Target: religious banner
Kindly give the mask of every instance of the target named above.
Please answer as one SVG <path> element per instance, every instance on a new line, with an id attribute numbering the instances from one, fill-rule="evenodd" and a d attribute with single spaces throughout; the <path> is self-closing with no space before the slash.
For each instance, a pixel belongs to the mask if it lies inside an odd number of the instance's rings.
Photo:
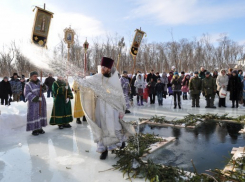
<path id="1" fill-rule="evenodd" d="M 142 31 L 138 29 L 134 30 L 136 31 L 131 47 L 130 52 L 132 56 L 137 56 L 138 50 L 140 46 L 140 44 L 145 33 L 145 32 Z"/>
<path id="2" fill-rule="evenodd" d="M 70 45 L 74 44 L 74 40 L 75 32 L 72 28 L 71 30 L 71 27 L 64 29 L 64 41 L 68 46 L 69 49 L 70 47 Z"/>
<path id="3" fill-rule="evenodd" d="M 34 21 L 33 29 L 32 34 L 32 42 L 42 47 L 45 47 L 47 44 L 48 36 L 51 20 L 52 17 L 53 19 L 53 13 L 41 8 L 36 6 L 35 9 L 36 9 L 36 13 Z"/>

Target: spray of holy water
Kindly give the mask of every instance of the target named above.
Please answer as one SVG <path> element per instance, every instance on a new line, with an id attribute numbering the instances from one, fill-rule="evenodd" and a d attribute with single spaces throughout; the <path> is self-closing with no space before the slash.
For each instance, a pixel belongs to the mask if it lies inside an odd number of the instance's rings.
<path id="1" fill-rule="evenodd" d="M 139 120 L 136 121 L 137 127 L 137 131 L 135 132 L 137 132 L 135 136 L 135 141 L 137 145 L 137 152 L 139 156 L 139 137 L 138 139 L 140 129 L 139 128 L 140 124 L 139 126 Z M 133 160 L 132 167 L 135 169 L 139 167 L 139 163 L 134 159 Z"/>

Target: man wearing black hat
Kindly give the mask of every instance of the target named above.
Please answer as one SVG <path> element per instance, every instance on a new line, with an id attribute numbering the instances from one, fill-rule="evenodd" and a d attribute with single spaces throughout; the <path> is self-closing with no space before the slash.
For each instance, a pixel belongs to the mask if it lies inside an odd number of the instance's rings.
<path id="1" fill-rule="evenodd" d="M 130 105 L 130 101 L 129 97 L 130 91 L 130 85 L 127 73 L 127 71 L 123 71 L 123 74 L 121 78 L 120 79 L 121 85 L 123 90 L 124 96 L 126 103 L 126 109 L 125 114 L 132 113 L 129 111 Z"/>
<path id="2" fill-rule="evenodd" d="M 199 103 L 201 90 L 202 90 L 202 81 L 198 76 L 198 72 L 196 72 L 198 71 L 194 72 L 194 76 L 190 81 L 189 88 L 192 99 L 192 107 L 200 107 Z"/>
<path id="3" fill-rule="evenodd" d="M 205 76 L 204 80 L 203 78 L 202 87 L 202 92 L 206 99 L 206 103 L 207 103 L 205 108 L 217 108 L 214 105 L 214 100 L 215 94 L 217 90 L 217 88 L 216 84 L 215 79 L 214 79 L 210 76 L 210 72 L 208 71 L 206 71 Z"/>
<path id="4" fill-rule="evenodd" d="M 12 92 L 13 96 L 13 103 L 14 101 L 19 102 L 20 100 L 20 96 L 22 93 L 22 85 L 19 79 L 18 79 L 19 77 L 17 73 L 14 73 L 12 78 L 10 82 Z"/>
<path id="5" fill-rule="evenodd" d="M 111 58 L 103 57 L 101 61 L 101 71 L 102 72 L 90 77 L 86 77 L 86 79 L 77 79 L 78 83 L 82 86 L 81 92 L 82 105 L 88 122 L 92 130 L 94 140 L 97 144 L 97 152 L 101 153 L 100 159 L 103 160 L 107 158 L 108 152 L 110 150 L 114 150 L 117 148 L 123 148 L 125 145 L 125 136 L 135 135 L 135 130 L 129 124 L 125 123 L 122 119 L 124 115 L 126 109 L 126 105 L 124 96 L 120 81 L 118 78 L 118 73 L 113 66 L 114 61 Z"/>

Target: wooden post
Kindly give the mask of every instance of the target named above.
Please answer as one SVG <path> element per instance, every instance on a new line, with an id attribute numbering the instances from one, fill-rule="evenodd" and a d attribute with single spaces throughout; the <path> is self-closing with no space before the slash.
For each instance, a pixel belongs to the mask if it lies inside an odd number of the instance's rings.
<path id="1" fill-rule="evenodd" d="M 119 70 L 118 71 L 119 68 L 120 58 L 121 56 L 119 52 L 118 56 L 117 67 L 116 68 L 118 72 Z"/>
<path id="2" fill-rule="evenodd" d="M 133 56 L 134 64 L 133 65 L 132 74 L 132 78 L 134 77 L 133 76 L 135 70 L 136 60 L 136 56 Z M 130 85 L 131 87 L 132 80 L 134 79 L 132 79 L 131 78 Z"/>
<path id="3" fill-rule="evenodd" d="M 41 87 L 42 79 L 42 72 L 41 70 L 40 81 L 40 91 L 39 95 L 40 93 L 39 97 L 42 97 L 42 85 Z M 41 109 L 42 103 L 41 102 L 43 101 L 39 101 L 39 115 L 41 118 Z"/>
<path id="4" fill-rule="evenodd" d="M 44 11 L 46 8 L 46 4 L 44 2 Z"/>
<path id="5" fill-rule="evenodd" d="M 84 58 L 84 75 L 86 78 L 86 72 L 87 64 L 86 53 L 87 51 L 85 49 Z"/>
<path id="6" fill-rule="evenodd" d="M 69 52 L 70 48 L 70 44 L 68 44 L 68 52 L 67 61 L 66 68 L 67 68 L 68 63 L 69 65 L 70 53 Z M 68 76 L 67 74 L 66 86 L 68 86 Z M 65 99 L 67 99 L 67 88 L 66 91 Z"/>

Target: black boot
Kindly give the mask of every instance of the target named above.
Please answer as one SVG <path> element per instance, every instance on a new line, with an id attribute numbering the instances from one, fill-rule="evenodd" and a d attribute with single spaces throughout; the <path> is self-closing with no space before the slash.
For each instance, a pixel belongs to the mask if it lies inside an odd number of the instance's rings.
<path id="1" fill-rule="evenodd" d="M 222 100 L 223 99 L 219 98 L 218 107 L 221 107 L 222 105 Z"/>
<path id="2" fill-rule="evenodd" d="M 206 98 L 206 103 L 208 104 L 204 107 L 206 108 L 210 108 L 210 99 L 208 98 Z"/>
<path id="3" fill-rule="evenodd" d="M 236 100 L 236 108 L 240 107 L 239 106 L 238 100 Z"/>
<path id="4" fill-rule="evenodd" d="M 121 145 L 120 150 L 124 148 L 125 148 L 125 142 L 122 142 L 122 147 Z"/>
<path id="5" fill-rule="evenodd" d="M 177 105 L 177 103 L 174 103 L 174 109 L 176 109 Z"/>
<path id="6" fill-rule="evenodd" d="M 192 107 L 195 107 L 195 99 L 192 99 Z"/>
<path id="7" fill-rule="evenodd" d="M 78 124 L 82 124 L 82 123 L 80 119 L 81 118 L 77 118 L 76 123 Z"/>
<path id="8" fill-rule="evenodd" d="M 181 108 L 181 103 L 178 104 L 179 108 L 180 110 Z"/>
<path id="9" fill-rule="evenodd" d="M 107 158 L 108 154 L 108 150 L 107 150 L 103 152 L 102 152 L 100 156 L 101 161 L 102 160 L 105 160 Z"/>
<path id="10" fill-rule="evenodd" d="M 144 106 L 143 101 L 142 99 L 141 102 L 141 106 Z"/>
<path id="11" fill-rule="evenodd" d="M 236 101 L 232 100 L 232 108 L 235 108 L 235 102 Z"/>
<path id="12" fill-rule="evenodd" d="M 45 132 L 42 128 L 38 130 L 39 134 L 44 134 Z"/>
<path id="13" fill-rule="evenodd" d="M 83 116 L 83 121 L 87 121 L 85 116 Z"/>
<path id="14" fill-rule="evenodd" d="M 243 106 L 245 106 L 245 99 L 243 99 Z"/>
<path id="15" fill-rule="evenodd" d="M 68 123 L 69 124 L 64 124 L 63 127 L 66 128 L 71 128 L 72 126 Z"/>
<path id="16" fill-rule="evenodd" d="M 200 99 L 196 99 L 196 107 L 200 108 L 198 107 L 200 107 L 199 100 Z"/>
<path id="17" fill-rule="evenodd" d="M 131 113 L 128 109 L 127 111 L 126 109 L 125 114 L 127 114 Z"/>
<path id="18" fill-rule="evenodd" d="M 226 107 L 226 99 L 224 98 L 220 99 L 222 100 L 221 105 L 221 106 Z"/>
<path id="19" fill-rule="evenodd" d="M 32 133 L 32 135 L 37 136 L 39 135 L 39 130 L 33 130 Z"/>

